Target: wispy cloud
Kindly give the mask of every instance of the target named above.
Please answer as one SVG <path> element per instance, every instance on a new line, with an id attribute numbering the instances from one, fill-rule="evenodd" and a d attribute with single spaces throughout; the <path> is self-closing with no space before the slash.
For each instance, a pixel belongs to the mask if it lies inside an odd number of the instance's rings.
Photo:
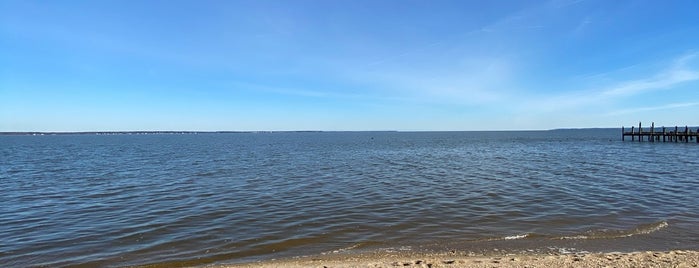
<path id="1" fill-rule="evenodd" d="M 686 103 L 672 103 L 663 105 L 648 107 L 642 107 L 616 110 L 606 114 L 606 115 L 611 116 L 643 112 L 649 111 L 668 110 L 690 107 L 699 106 L 699 102 L 688 102 Z"/>
<path id="2" fill-rule="evenodd" d="M 648 79 L 642 79 L 625 82 L 604 90 L 601 94 L 602 97 L 629 96 L 655 90 L 661 90 L 670 88 L 674 85 L 691 81 L 699 80 L 699 69 L 694 69 L 688 66 L 689 63 L 698 56 L 695 52 L 678 58 L 670 68 L 659 73 Z"/>
<path id="3" fill-rule="evenodd" d="M 367 66 L 375 66 L 394 61 L 407 57 L 413 54 L 423 52 L 434 48 L 439 46 L 443 44 L 442 40 L 441 41 L 433 42 L 424 46 L 409 50 L 398 53 L 381 58 L 368 63 Z"/>
<path id="4" fill-rule="evenodd" d="M 649 93 L 662 90 L 671 90 L 680 84 L 695 81 L 699 81 L 699 67 L 693 66 L 699 58 L 699 54 L 695 53 L 689 53 L 676 58 L 670 66 L 658 71 L 654 74 L 649 75 L 651 78 L 632 80 L 617 82 L 609 86 L 598 89 L 589 89 L 578 91 L 566 91 L 567 93 L 549 97 L 543 97 L 538 100 L 533 100 L 525 107 L 529 109 L 543 111 L 552 111 L 576 109 L 592 106 L 598 106 L 607 103 L 612 103 L 620 99 L 628 98 L 636 95 Z"/>
<path id="5" fill-rule="evenodd" d="M 586 30 L 591 23 L 592 25 L 592 21 L 590 17 L 588 16 L 581 20 L 572 32 L 571 35 L 575 36 L 579 36 L 585 33 Z"/>
<path id="6" fill-rule="evenodd" d="M 512 63 L 508 58 L 488 57 L 470 57 L 462 59 L 457 59 L 442 66 L 431 64 L 429 68 L 421 67 L 414 64 L 406 66 L 392 66 L 384 68 L 379 72 L 353 72 L 353 79 L 370 86 L 384 95 L 396 96 L 402 100 L 412 102 L 469 105 L 488 105 L 501 100 L 506 94 L 507 86 L 511 81 Z"/>
<path id="7" fill-rule="evenodd" d="M 489 25 L 482 27 L 481 31 L 489 33 L 498 32 L 507 33 L 513 31 L 525 31 L 542 30 L 550 27 L 556 28 L 555 22 L 559 22 L 556 18 L 560 16 L 561 10 L 584 2 L 584 0 L 552 0 L 552 1 L 530 6 L 513 13 L 510 15 L 500 19 Z M 591 22 L 589 18 L 585 18 L 578 27 L 583 28 Z"/>
<path id="8" fill-rule="evenodd" d="M 538 15 L 538 14 L 542 12 L 541 7 L 536 7 L 518 11 L 518 12 L 481 28 L 479 32 L 490 33 L 498 33 L 496 32 L 506 33 L 511 31 L 522 30 L 539 30 L 546 27 L 537 22 L 533 22 Z"/>
<path id="9" fill-rule="evenodd" d="M 555 8 L 564 8 L 570 6 L 576 5 L 581 3 L 585 1 L 586 0 L 554 0 L 549 3 Z"/>
<path id="10" fill-rule="evenodd" d="M 293 88 L 288 87 L 246 82 L 236 81 L 230 81 L 226 86 L 236 90 L 242 90 L 260 92 L 264 92 L 282 95 L 303 97 L 318 98 L 350 99 L 361 99 L 372 98 L 374 97 L 363 94 L 342 93 L 329 90 L 316 90 Z"/>

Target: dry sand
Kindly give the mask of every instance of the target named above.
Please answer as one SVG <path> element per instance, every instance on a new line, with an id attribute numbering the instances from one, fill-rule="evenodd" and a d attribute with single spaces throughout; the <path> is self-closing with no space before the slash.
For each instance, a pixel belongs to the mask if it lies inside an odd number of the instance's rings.
<path id="1" fill-rule="evenodd" d="M 240 267 L 320 267 L 334 268 L 347 267 L 429 267 L 433 268 L 442 267 L 699 267 L 699 251 L 691 251 L 676 250 L 667 252 L 659 252 L 607 253 L 547 255 L 543 254 L 520 255 L 482 256 L 472 256 L 456 252 L 443 254 L 395 253 L 382 253 L 350 255 L 340 254 L 267 261 L 241 264 L 218 266 L 235 268 Z"/>

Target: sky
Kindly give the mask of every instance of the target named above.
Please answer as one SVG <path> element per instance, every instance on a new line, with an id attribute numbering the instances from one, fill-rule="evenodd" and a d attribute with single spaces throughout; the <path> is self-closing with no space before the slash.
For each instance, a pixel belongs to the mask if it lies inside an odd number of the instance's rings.
<path id="1" fill-rule="evenodd" d="M 408 131 L 479 130 L 531 130 L 564 128 L 619 127 L 655 122 L 656 126 L 699 125 L 699 1 L 552 0 L 544 1 L 334 0 L 170 1 L 140 0 L 62 1 L 0 0 L 0 131 L 122 131 L 145 130 L 246 131 L 320 130 L 335 131 L 391 130 Z"/>

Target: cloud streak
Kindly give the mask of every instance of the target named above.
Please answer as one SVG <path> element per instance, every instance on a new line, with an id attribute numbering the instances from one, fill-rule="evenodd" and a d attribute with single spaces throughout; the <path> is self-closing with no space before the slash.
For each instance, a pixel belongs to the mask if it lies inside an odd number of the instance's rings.
<path id="1" fill-rule="evenodd" d="M 642 112 L 652 111 L 665 110 L 670 110 L 674 109 L 690 107 L 699 106 L 699 102 L 688 102 L 686 103 L 673 103 L 657 106 L 649 107 L 645 107 L 625 109 L 614 111 L 606 114 L 609 116 L 613 116 L 627 114 Z"/>
<path id="2" fill-rule="evenodd" d="M 643 93 L 650 91 L 661 90 L 670 88 L 674 85 L 691 81 L 699 80 L 699 70 L 691 68 L 687 66 L 693 59 L 697 58 L 697 54 L 695 53 L 683 56 L 676 60 L 674 65 L 669 69 L 662 72 L 648 79 L 643 79 L 626 82 L 603 91 L 601 95 L 603 97 L 617 97 L 630 96 Z"/>
<path id="3" fill-rule="evenodd" d="M 545 97 L 538 100 L 533 100 L 524 108 L 535 111 L 545 111 L 550 112 L 564 110 L 569 110 L 612 103 L 618 100 L 662 90 L 672 90 L 678 85 L 699 80 L 699 68 L 692 66 L 699 57 L 698 53 L 691 53 L 679 57 L 668 67 L 659 71 L 650 78 L 644 79 L 640 79 L 618 82 L 616 84 L 600 89 L 591 89 L 579 91 L 569 91 L 567 93 L 551 97 Z"/>

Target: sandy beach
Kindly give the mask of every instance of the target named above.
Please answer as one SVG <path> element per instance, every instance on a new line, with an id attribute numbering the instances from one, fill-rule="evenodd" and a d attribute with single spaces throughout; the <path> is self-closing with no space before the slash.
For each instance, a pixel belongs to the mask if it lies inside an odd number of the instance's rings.
<path id="1" fill-rule="evenodd" d="M 427 268 L 448 267 L 699 267 L 699 251 L 674 250 L 666 252 L 652 251 L 624 253 L 556 254 L 509 255 L 477 256 L 455 252 L 434 254 L 402 253 L 380 253 L 349 255 L 340 254 L 267 261 L 241 264 L 217 266 L 230 268 L 247 267 L 314 267 L 325 268 L 360 267 L 423 267 Z"/>

